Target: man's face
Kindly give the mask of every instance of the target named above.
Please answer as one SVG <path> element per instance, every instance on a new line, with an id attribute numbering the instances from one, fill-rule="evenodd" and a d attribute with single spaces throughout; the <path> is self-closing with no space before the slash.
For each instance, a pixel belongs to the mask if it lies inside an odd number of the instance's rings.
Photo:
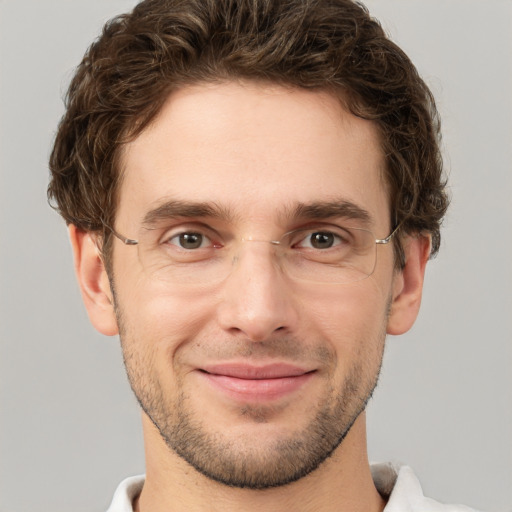
<path id="1" fill-rule="evenodd" d="M 311 472 L 335 450 L 363 409 L 377 382 L 390 308 L 396 279 L 391 245 L 378 247 L 376 270 L 369 278 L 348 284 L 320 283 L 290 278 L 277 260 L 272 244 L 261 242 L 279 239 L 285 233 L 298 228 L 346 224 L 371 230 L 377 238 L 385 238 L 391 230 L 387 191 L 382 177 L 384 165 L 375 126 L 344 111 L 335 97 L 325 93 L 248 83 L 189 86 L 171 96 L 154 123 L 125 148 L 122 158 L 123 177 L 115 230 L 130 238 L 152 237 L 159 243 L 170 240 L 171 250 L 193 251 L 212 243 L 237 244 L 226 275 L 201 281 L 168 278 L 176 269 L 153 268 L 142 246 L 126 246 L 115 240 L 112 283 L 117 317 L 129 379 L 140 404 L 170 448 L 205 475 L 230 485 L 257 488 L 286 484 Z M 348 203 L 364 214 L 348 220 L 343 213 L 324 206 Z M 186 242 L 182 233 L 208 233 L 208 238 Z"/>

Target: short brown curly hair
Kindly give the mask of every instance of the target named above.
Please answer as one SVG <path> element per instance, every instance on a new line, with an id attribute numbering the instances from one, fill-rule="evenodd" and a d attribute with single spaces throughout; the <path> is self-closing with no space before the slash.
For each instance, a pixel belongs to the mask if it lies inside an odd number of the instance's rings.
<path id="1" fill-rule="evenodd" d="M 67 221 L 82 230 L 95 232 L 103 236 L 105 257 L 108 261 L 110 232 L 105 228 L 114 224 L 120 176 L 117 166 L 121 147 L 142 132 L 154 118 L 171 92 L 188 84 L 235 79 L 261 80 L 310 89 L 328 90 L 338 95 L 352 113 L 377 124 L 385 157 L 391 208 L 391 221 L 405 233 L 431 233 L 433 255 L 439 250 L 440 225 L 448 204 L 439 145 L 440 123 L 433 96 L 409 59 L 399 47 L 387 38 L 382 28 L 363 5 L 350 0 L 143 0 L 128 14 L 118 16 L 106 24 L 101 35 L 88 49 L 71 82 L 66 99 L 66 111 L 60 123 L 50 159 L 51 179 L 48 189 L 49 200 Z M 403 253 L 399 237 L 395 237 L 398 265 L 403 264 Z"/>

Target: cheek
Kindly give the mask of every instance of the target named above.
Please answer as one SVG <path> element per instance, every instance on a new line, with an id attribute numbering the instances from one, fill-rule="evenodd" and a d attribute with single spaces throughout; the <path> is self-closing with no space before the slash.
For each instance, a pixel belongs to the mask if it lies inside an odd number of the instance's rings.
<path id="1" fill-rule="evenodd" d="M 148 348 L 159 351 L 174 352 L 183 344 L 195 338 L 204 327 L 208 317 L 211 306 L 203 289 L 183 289 L 177 292 L 170 287 L 161 283 L 148 283 L 145 279 L 140 279 L 130 287 L 123 283 L 123 289 L 119 289 L 116 298 L 122 318 L 123 329 L 130 342 L 142 343 Z"/>
<path id="2" fill-rule="evenodd" d="M 358 338 L 362 332 L 370 331 L 374 328 L 381 327 L 383 318 L 386 314 L 388 301 L 387 295 L 370 280 L 370 278 L 360 282 L 344 286 L 334 291 L 324 289 L 320 292 L 310 293 L 307 301 L 304 301 L 304 310 L 306 315 L 316 321 L 318 328 L 334 336 L 338 333 L 352 334 Z"/>
<path id="3" fill-rule="evenodd" d="M 368 369 L 380 364 L 385 337 L 385 332 L 387 321 L 388 300 L 379 288 L 369 280 L 349 286 L 332 294 L 324 291 L 322 298 L 313 296 L 309 297 L 308 306 L 304 305 L 309 321 L 309 325 L 303 327 L 313 336 L 321 336 L 336 354 L 338 370 L 344 375 L 355 365 L 362 365 Z"/>
<path id="4" fill-rule="evenodd" d="M 180 364 L 179 355 L 182 347 L 188 347 L 202 329 L 204 307 L 191 297 L 178 297 L 170 293 L 156 293 L 148 287 L 138 286 L 137 291 L 117 296 L 121 327 L 120 331 L 121 341 L 126 367 L 132 387 L 138 396 L 158 394 L 158 390 L 174 390 L 178 381 L 183 378 L 187 371 L 187 367 Z M 159 400 L 163 402 L 170 398 L 163 392 Z"/>

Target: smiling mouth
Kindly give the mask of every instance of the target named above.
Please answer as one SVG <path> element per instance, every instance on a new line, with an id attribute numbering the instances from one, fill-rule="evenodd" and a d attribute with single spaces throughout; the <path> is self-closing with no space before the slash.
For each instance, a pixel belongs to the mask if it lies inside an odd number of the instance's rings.
<path id="1" fill-rule="evenodd" d="M 199 369 L 199 374 L 215 389 L 225 395 L 238 401 L 262 402 L 279 399 L 292 394 L 304 386 L 315 374 L 317 370 L 309 370 L 287 364 L 273 364 L 260 367 L 242 364 L 230 364 L 226 365 L 216 365 Z"/>

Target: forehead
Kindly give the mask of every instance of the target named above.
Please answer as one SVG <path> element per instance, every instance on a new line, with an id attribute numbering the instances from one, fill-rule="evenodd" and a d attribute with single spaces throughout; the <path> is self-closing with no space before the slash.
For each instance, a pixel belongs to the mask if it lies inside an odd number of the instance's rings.
<path id="1" fill-rule="evenodd" d="M 171 94 L 153 123 L 134 140 L 125 146 L 121 159 L 122 180 L 119 195 L 119 204 L 116 226 L 137 226 L 149 211 L 170 200 L 199 203 L 211 203 L 233 212 L 236 218 L 249 221 L 276 222 L 273 212 L 293 211 L 296 205 L 333 201 L 340 198 L 368 211 L 370 218 L 388 220 L 388 196 L 383 176 L 384 161 L 377 130 L 373 123 L 356 117 L 344 110 L 339 99 L 330 93 L 248 82 L 190 85 Z"/>

